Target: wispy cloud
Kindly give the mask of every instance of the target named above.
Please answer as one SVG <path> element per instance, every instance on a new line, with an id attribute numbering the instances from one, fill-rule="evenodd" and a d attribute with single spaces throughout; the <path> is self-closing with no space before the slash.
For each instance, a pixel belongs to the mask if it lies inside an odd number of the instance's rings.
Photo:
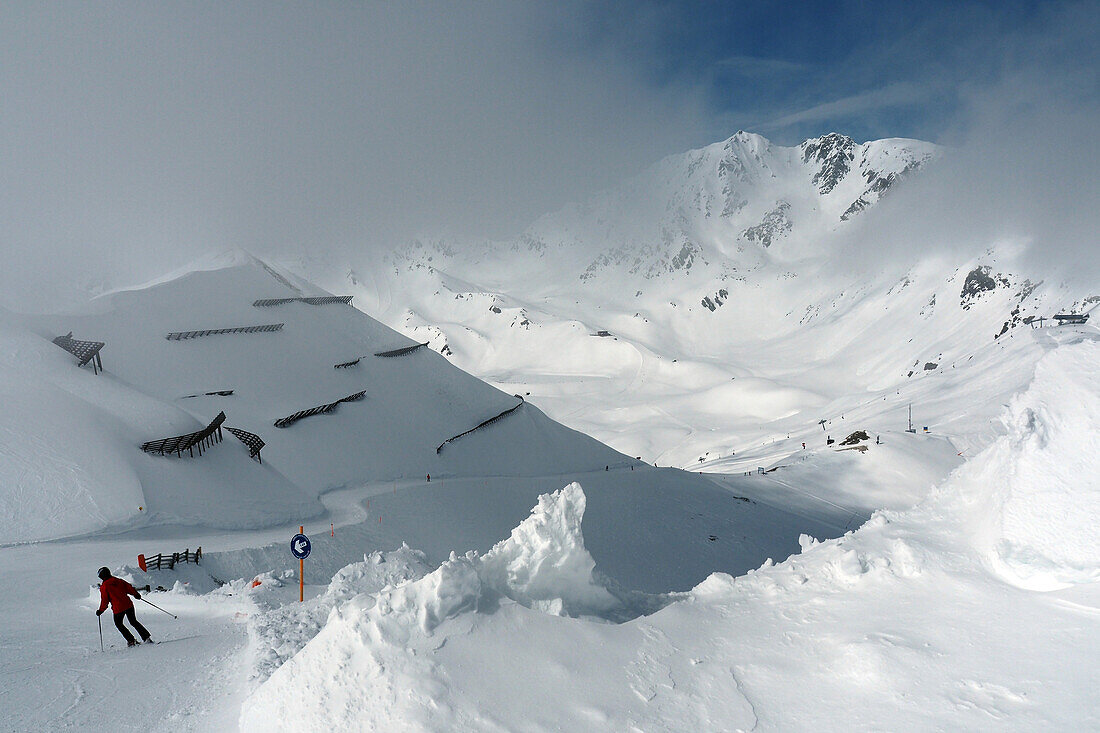
<path id="1" fill-rule="evenodd" d="M 716 61 L 713 66 L 717 69 L 750 77 L 771 77 L 777 75 L 804 73 L 813 69 L 809 64 L 791 61 L 782 59 L 743 55 L 731 55 Z"/>
<path id="2" fill-rule="evenodd" d="M 921 104 L 931 98 L 936 92 L 935 86 L 906 82 L 897 82 L 883 87 L 815 104 L 761 123 L 761 128 L 765 130 L 779 130 L 797 124 L 837 120 L 886 108 L 908 107 Z"/>

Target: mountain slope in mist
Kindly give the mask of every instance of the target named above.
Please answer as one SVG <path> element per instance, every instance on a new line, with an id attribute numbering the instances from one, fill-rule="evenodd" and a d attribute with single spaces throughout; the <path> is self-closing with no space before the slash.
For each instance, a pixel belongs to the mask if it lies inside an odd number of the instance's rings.
<path id="1" fill-rule="evenodd" d="M 915 402 L 918 423 L 948 430 L 947 421 L 988 422 L 1000 398 L 1024 386 L 1013 365 L 1034 362 L 1044 350 L 1016 346 L 1022 325 L 1056 310 L 1091 307 L 1097 292 L 1074 290 L 1041 272 L 1020 271 L 1012 242 L 991 234 L 980 251 L 936 241 L 923 248 L 901 245 L 912 233 L 889 225 L 901 213 L 914 216 L 905 183 L 951 152 L 917 140 L 891 139 L 859 143 L 834 133 L 791 147 L 776 146 L 758 135 L 740 132 L 723 142 L 662 160 L 640 176 L 585 202 L 542 217 L 515 241 L 495 243 L 414 242 L 371 266 L 333 273 L 329 263 L 300 258 L 294 263 L 328 286 L 356 292 L 362 308 L 501 388 L 527 395 L 551 415 L 629 454 L 686 467 L 720 461 L 736 470 L 771 464 L 803 444 L 847 435 L 853 410 L 864 430 L 904 429 L 909 402 Z M 974 392 L 962 375 L 977 366 L 993 392 Z M 947 408 L 954 403 L 969 406 L 965 417 Z"/>
<path id="2" fill-rule="evenodd" d="M 0 311 L 0 391 L 9 407 L 0 416 L 0 527 L 6 544 L 167 525 L 251 529 L 320 518 L 334 490 L 386 493 L 374 499 L 376 509 L 411 487 L 398 508 L 389 508 L 380 536 L 357 537 L 348 532 L 329 559 L 333 572 L 372 543 L 416 541 L 417 547 L 445 557 L 451 550 L 488 546 L 524 516 L 537 496 L 561 482 L 583 478 L 590 489 L 591 543 L 601 571 L 634 589 L 684 589 L 716 569 L 741 573 L 768 558 L 795 553 L 800 532 L 834 535 L 843 527 L 801 518 L 780 508 L 735 497 L 709 479 L 673 470 L 658 470 L 552 420 L 531 403 L 486 384 L 341 301 L 310 304 L 299 299 L 330 295 L 307 281 L 241 253 L 231 253 L 140 287 L 101 296 L 80 312 L 26 317 Z M 256 434 L 266 443 L 257 462 L 230 433 L 198 455 L 165 456 L 143 453 L 143 442 L 196 432 L 224 411 L 226 425 Z M 76 338 L 103 341 L 103 372 L 95 376 L 50 339 L 71 330 Z M 167 334 L 275 324 L 279 330 L 166 338 Z M 334 408 L 287 424 L 281 420 L 304 410 L 338 402 Z M 654 547 L 677 548 L 639 565 L 633 558 L 651 554 Z M 362 506 L 346 512 L 362 523 Z"/>

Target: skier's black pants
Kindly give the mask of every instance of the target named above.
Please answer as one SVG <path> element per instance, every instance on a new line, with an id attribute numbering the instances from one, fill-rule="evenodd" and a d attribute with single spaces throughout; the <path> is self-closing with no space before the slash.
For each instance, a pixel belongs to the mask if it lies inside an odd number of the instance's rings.
<path id="1" fill-rule="evenodd" d="M 136 620 L 134 608 L 132 607 L 125 611 L 113 614 L 115 624 L 128 643 L 132 643 L 136 641 L 131 633 L 123 624 L 123 618 L 127 619 L 129 623 L 139 634 L 143 641 L 150 638 L 149 632 Z"/>

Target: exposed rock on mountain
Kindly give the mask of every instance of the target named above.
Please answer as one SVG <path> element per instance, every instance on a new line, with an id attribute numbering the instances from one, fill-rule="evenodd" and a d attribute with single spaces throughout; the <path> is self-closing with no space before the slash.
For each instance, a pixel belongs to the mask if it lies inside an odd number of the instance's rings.
<path id="1" fill-rule="evenodd" d="M 746 229 L 742 232 L 742 236 L 746 241 L 758 244 L 766 248 L 770 246 L 773 240 L 777 239 L 791 230 L 792 225 L 788 215 L 790 204 L 785 201 L 779 201 L 776 208 L 766 213 L 760 224 Z"/>
<path id="2" fill-rule="evenodd" d="M 800 145 L 803 163 L 812 164 L 816 163 L 820 166 L 811 180 L 821 194 L 829 194 L 849 172 L 854 156 L 855 143 L 851 138 L 835 133 L 830 133 L 822 137 L 805 141 Z"/>
<path id="3" fill-rule="evenodd" d="M 995 276 L 991 276 L 991 268 L 986 265 L 982 265 L 969 272 L 963 285 L 960 295 L 960 305 L 965 310 L 970 308 L 973 303 L 985 293 L 994 290 L 999 284 L 1007 287 L 1011 284 L 1006 277 L 999 273 Z"/>

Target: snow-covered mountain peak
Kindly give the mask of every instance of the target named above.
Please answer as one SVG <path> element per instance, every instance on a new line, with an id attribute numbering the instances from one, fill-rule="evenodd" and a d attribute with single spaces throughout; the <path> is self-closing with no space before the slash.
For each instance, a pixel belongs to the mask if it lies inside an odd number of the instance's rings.
<path id="1" fill-rule="evenodd" d="M 1096 294 L 1059 287 L 1046 273 L 1020 269 L 1020 257 L 993 239 L 984 253 L 900 251 L 888 222 L 893 208 L 850 222 L 944 152 L 935 144 L 899 137 L 860 143 L 835 132 L 786 148 L 743 130 L 722 141 L 663 159 L 620 186 L 541 218 L 513 242 L 466 245 L 421 241 L 395 255 L 357 300 L 388 323 L 504 389 L 529 393 L 562 419 L 634 454 L 682 464 L 737 452 L 740 468 L 744 447 L 789 444 L 807 423 L 820 433 L 819 419 L 847 415 L 876 390 L 875 407 L 901 415 L 896 402 L 929 386 L 929 378 L 953 371 L 960 377 L 944 381 L 952 410 L 970 394 L 960 376 L 976 364 L 989 373 L 1010 348 L 1017 363 L 1037 358 L 1028 326 L 1056 306 Z"/>
<path id="2" fill-rule="evenodd" d="M 807 140 L 799 145 L 803 163 L 811 163 L 819 166 L 811 179 L 821 194 L 829 194 L 845 176 L 849 173 L 854 156 L 855 143 L 851 138 L 837 133 L 829 133 L 824 136 Z"/>
<path id="3" fill-rule="evenodd" d="M 894 184 L 940 153 L 937 145 L 898 138 L 860 143 L 835 132 L 790 147 L 778 146 L 759 134 L 739 131 L 721 142 L 667 157 L 622 184 L 538 219 L 520 236 L 510 242 L 466 244 L 415 241 L 389 259 L 397 270 L 437 269 L 462 280 L 486 283 L 481 272 L 489 261 L 507 282 L 536 290 L 545 283 L 547 270 L 554 272 L 559 286 L 564 282 L 639 289 L 659 279 L 706 283 L 724 279 L 734 272 L 753 271 L 773 261 L 786 262 L 824 253 L 825 241 L 849 219 L 876 203 Z"/>

